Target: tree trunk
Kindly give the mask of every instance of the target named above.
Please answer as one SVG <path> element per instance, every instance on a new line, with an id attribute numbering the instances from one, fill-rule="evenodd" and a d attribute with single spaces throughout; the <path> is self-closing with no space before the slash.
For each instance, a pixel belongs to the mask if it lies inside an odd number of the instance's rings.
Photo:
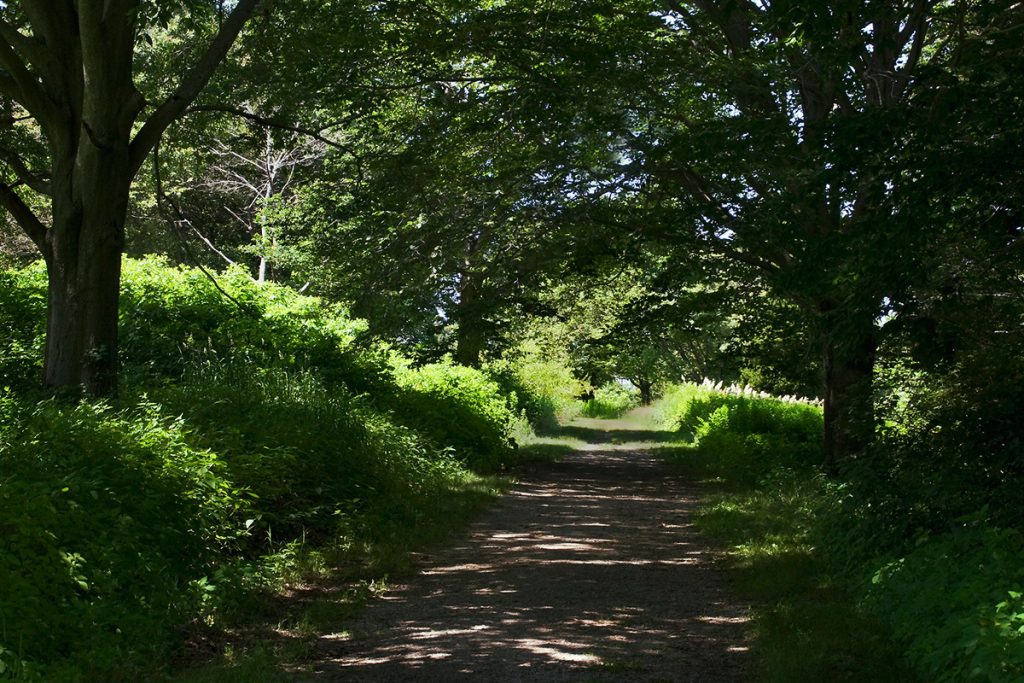
<path id="1" fill-rule="evenodd" d="M 118 316 L 122 251 L 131 179 L 127 145 L 115 143 L 101 147 L 83 142 L 73 163 L 67 163 L 66 171 L 54 179 L 53 224 L 47 235 L 48 303 L 44 382 L 51 389 L 76 388 L 93 397 L 116 394 L 118 367 Z"/>
<path id="2" fill-rule="evenodd" d="M 653 382 L 645 380 L 632 380 L 639 390 L 641 394 L 641 404 L 648 407 L 653 401 Z"/>
<path id="3" fill-rule="evenodd" d="M 26 34 L 4 22 L 0 95 L 17 102 L 35 122 L 49 152 L 50 177 L 44 184 L 20 162 L 18 149 L 0 145 L 7 168 L 22 183 L 51 198 L 50 226 L 5 181 L 0 183 L 0 205 L 10 213 L 43 254 L 47 264 L 49 285 L 44 381 L 51 389 L 76 388 L 96 396 L 113 393 L 117 386 L 117 332 L 120 272 L 126 214 L 132 180 L 169 125 L 182 116 L 206 85 L 261 0 L 238 0 L 194 65 L 182 74 L 179 84 L 167 98 L 154 106 L 144 122 L 138 119 L 148 103 L 135 86 L 135 43 L 140 37 L 139 22 L 144 3 L 139 0 L 97 2 L 61 1 L 16 3 L 17 15 L 29 25 Z"/>
<path id="4" fill-rule="evenodd" d="M 83 252 L 76 260 L 73 254 L 53 257 L 49 270 L 47 329 L 44 380 L 47 386 L 56 389 L 80 386 L 90 396 L 113 395 L 117 388 L 118 317 L 121 249 L 117 242 L 109 239 L 95 242 L 89 239 L 88 231 L 83 230 Z"/>
<path id="5" fill-rule="evenodd" d="M 824 315 L 825 329 L 823 349 L 824 411 L 824 447 L 825 455 L 822 469 L 829 475 L 836 475 L 840 464 L 861 452 L 870 444 L 874 430 L 874 416 L 872 386 L 877 340 L 873 317 L 863 313 L 845 320 L 838 320 L 838 314 L 833 311 Z"/>
<path id="6" fill-rule="evenodd" d="M 460 364 L 472 367 L 478 367 L 481 360 L 484 342 L 482 333 L 479 327 L 460 321 L 457 336 L 455 359 Z"/>
<path id="7" fill-rule="evenodd" d="M 459 363 L 471 367 L 479 367 L 486 341 L 484 322 L 481 318 L 481 303 L 479 299 L 479 285 L 480 275 L 466 269 L 462 274 L 459 292 L 459 299 L 456 312 L 458 326 L 456 338 L 455 360 Z"/>

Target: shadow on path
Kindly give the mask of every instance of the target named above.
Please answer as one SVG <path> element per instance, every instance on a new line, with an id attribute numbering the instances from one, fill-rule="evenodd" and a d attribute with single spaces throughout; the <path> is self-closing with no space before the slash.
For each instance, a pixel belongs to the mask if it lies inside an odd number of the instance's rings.
<path id="1" fill-rule="evenodd" d="M 674 444 L 680 441 L 679 435 L 673 432 L 638 429 L 602 429 L 598 427 L 575 424 L 568 424 L 546 431 L 541 435 L 559 438 L 573 438 L 593 444 L 615 444 L 628 443 L 648 447 L 659 444 Z"/>
<path id="2" fill-rule="evenodd" d="M 322 635 L 314 680 L 396 681 L 480 680 L 485 681 L 742 681 L 748 662 L 746 608 L 730 600 L 690 521 L 696 501 L 694 487 L 670 475 L 658 460 L 647 452 L 590 446 L 557 463 L 536 470 L 473 526 L 467 539 L 430 557 L 421 557 L 422 573 L 368 607 L 351 636 Z M 619 430 L 629 442 L 648 437 L 647 432 L 628 428 L 606 432 L 612 440 Z M 589 423 L 571 434 L 594 443 L 589 431 L 602 431 Z"/>

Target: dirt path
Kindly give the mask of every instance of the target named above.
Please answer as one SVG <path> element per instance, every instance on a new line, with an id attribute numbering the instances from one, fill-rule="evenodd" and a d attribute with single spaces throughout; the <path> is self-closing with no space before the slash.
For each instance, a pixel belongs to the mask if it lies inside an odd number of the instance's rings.
<path id="1" fill-rule="evenodd" d="M 748 663 L 746 610 L 729 597 L 689 519 L 696 503 L 694 487 L 669 474 L 655 456 L 635 444 L 607 443 L 651 436 L 637 430 L 637 422 L 579 421 L 568 429 L 591 442 L 556 465 L 546 465 L 531 474 L 472 526 L 469 535 L 456 545 L 421 558 L 423 569 L 418 575 L 369 606 L 350 639 L 327 635 L 318 642 L 323 656 L 312 680 L 381 681 L 742 681 Z"/>

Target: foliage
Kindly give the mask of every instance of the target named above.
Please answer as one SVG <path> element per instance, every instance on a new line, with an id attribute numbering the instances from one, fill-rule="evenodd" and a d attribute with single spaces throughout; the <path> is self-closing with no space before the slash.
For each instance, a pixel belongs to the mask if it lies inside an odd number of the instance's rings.
<path id="1" fill-rule="evenodd" d="M 619 417 L 629 410 L 640 405 L 640 394 L 635 390 L 631 390 L 620 382 L 612 381 L 601 386 L 594 390 L 594 398 L 587 400 L 584 404 L 581 412 L 584 417 L 614 419 Z"/>
<path id="2" fill-rule="evenodd" d="M 392 352 L 358 344 L 363 324 L 348 317 L 343 309 L 271 284 L 258 286 L 236 269 L 212 281 L 198 270 L 172 267 L 158 259 L 126 260 L 121 325 L 128 370 L 119 404 L 34 402 L 26 392 L 3 394 L 0 428 L 0 523 L 5 545 L 0 557 L 0 617 L 4 624 L 0 658 L 6 668 L 54 679 L 135 679 L 166 660 L 186 623 L 200 616 L 212 621 L 250 591 L 271 588 L 303 544 L 357 545 L 419 525 L 442 498 L 470 481 L 465 464 L 498 470 L 514 456 L 510 433 L 517 420 L 516 400 L 482 372 L 445 363 L 415 368 Z M 17 322 L 0 366 L 11 378 L 33 365 L 21 350 L 39 342 L 43 269 L 37 266 L 5 274 L 0 309 Z"/>
<path id="3" fill-rule="evenodd" d="M 253 529 L 262 543 L 285 543 L 302 537 L 314 542 L 329 538 L 348 517 L 362 515 L 373 505 L 411 503 L 423 492 L 442 488 L 459 469 L 450 457 L 419 433 L 395 423 L 395 418 L 374 410 L 365 400 L 351 397 L 340 387 L 329 387 L 312 373 L 293 373 L 237 362 L 203 364 L 192 368 L 181 383 L 153 392 L 153 397 L 170 409 L 182 412 L 196 431 L 196 440 L 219 453 L 233 482 L 242 482 L 255 494 Z M 212 400 L 195 403 L 196 393 L 203 392 Z"/>
<path id="4" fill-rule="evenodd" d="M 486 368 L 487 372 L 509 391 L 515 394 L 518 402 L 531 424 L 542 430 L 556 428 L 559 420 L 569 419 L 579 412 L 577 397 L 584 392 L 584 383 L 575 377 L 565 355 L 553 349 L 546 353 L 543 346 L 531 340 L 524 343 L 517 349 L 500 360 L 490 363 Z"/>
<path id="5" fill-rule="evenodd" d="M 662 423 L 680 431 L 692 440 L 698 452 L 713 460 L 712 467 L 721 467 L 732 476 L 754 481 L 778 468 L 806 468 L 820 463 L 822 419 L 820 407 L 801 403 L 789 403 L 773 399 L 739 397 L 688 384 L 671 389 L 660 403 L 658 410 Z"/>
<path id="6" fill-rule="evenodd" d="M 123 261 L 123 286 L 120 321 L 125 364 L 130 371 L 172 376 L 180 375 L 185 361 L 237 357 L 239 348 L 252 363 L 289 368 L 317 367 L 330 381 L 354 383 L 353 389 L 360 392 L 373 377 L 352 345 L 366 324 L 349 316 L 344 308 L 297 294 L 290 288 L 268 283 L 259 285 L 241 268 L 231 268 L 214 280 L 196 268 L 172 267 L 158 256 Z"/>
<path id="7" fill-rule="evenodd" d="M 1021 680 L 1024 675 L 1024 545 L 1019 530 L 987 527 L 976 524 L 934 537 L 921 536 L 907 555 L 890 560 L 873 575 L 867 598 L 868 610 L 889 620 L 897 636 L 908 645 L 907 656 L 926 679 L 937 681 L 958 681 L 981 680 L 999 683 Z"/>
<path id="8" fill-rule="evenodd" d="M 230 480 L 224 463 L 212 452 L 192 445 L 184 421 L 169 417 L 158 405 L 143 402 L 122 411 L 100 402 L 65 406 L 54 402 L 20 403 L 8 395 L 4 400 L 6 419 L 0 438 L 0 528 L 4 529 L 0 568 L 0 598 L 6 650 L 37 666 L 56 656 L 66 657 L 69 670 L 78 669 L 85 678 L 103 677 L 116 670 L 126 678 L 149 657 L 164 657 L 174 641 L 169 637 L 195 613 L 214 570 L 224 556 L 236 552 L 245 535 L 251 497 L 244 487 Z M 63 665 L 46 675 L 56 677 Z"/>
<path id="9" fill-rule="evenodd" d="M 443 446 L 453 449 L 457 458 L 476 468 L 494 469 L 508 461 L 515 444 L 511 437 L 516 418 L 515 398 L 504 395 L 500 386 L 480 370 L 445 362 L 426 365 L 417 368 L 399 367 L 396 373 L 398 384 L 406 391 L 395 399 L 405 422 Z"/>
<path id="10" fill-rule="evenodd" d="M 760 658 L 768 680 L 814 680 L 828 671 L 843 671 L 841 679 L 905 680 L 912 674 L 895 660 L 899 656 L 923 680 L 1018 680 L 1022 674 L 1024 607 L 1020 599 L 1024 549 L 1018 529 L 997 526 L 999 515 L 986 507 L 950 521 L 951 505 L 971 506 L 971 491 L 955 504 L 942 499 L 953 495 L 943 489 L 930 491 L 927 480 L 914 489 L 906 481 L 878 479 L 870 466 L 854 469 L 848 482 L 830 482 L 815 472 L 820 414 L 815 406 L 717 394 L 696 386 L 675 387 L 658 406 L 662 421 L 691 434 L 693 445 L 670 456 L 682 465 L 726 483 L 701 513 L 701 526 L 728 545 L 744 590 L 763 603 L 755 608 L 760 631 Z M 899 653 L 877 639 L 878 624 L 886 624 L 902 649 Z M 927 421 L 909 418 L 903 423 L 901 439 L 929 426 Z M 856 654 L 852 633 L 861 633 L 873 649 Z M 800 633 L 815 633 L 812 649 Z"/>
<path id="11" fill-rule="evenodd" d="M 36 383 L 41 375 L 46 302 L 45 287 L 45 272 L 39 267 L 20 270 L 0 271 L 0 327 L 7 331 L 0 342 L 0 386 L 11 386 L 26 387 Z"/>

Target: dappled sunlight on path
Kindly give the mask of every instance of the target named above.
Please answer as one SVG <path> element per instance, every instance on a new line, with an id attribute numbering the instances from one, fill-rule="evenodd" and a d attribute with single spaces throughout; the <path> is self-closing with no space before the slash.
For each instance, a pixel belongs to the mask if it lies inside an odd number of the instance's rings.
<path id="1" fill-rule="evenodd" d="M 315 679 L 373 681 L 431 681 L 435 680 L 544 681 L 728 681 L 743 680 L 747 659 L 746 609 L 730 600 L 689 520 L 696 502 L 692 486 L 667 473 L 659 460 L 643 450 L 621 449 L 609 438 L 575 452 L 561 463 L 538 468 L 473 526 L 467 538 L 431 557 L 422 556 L 420 574 L 368 607 L 352 636 L 326 635 L 319 640 L 322 653 Z M 570 425 L 582 430 L 646 433 L 633 424 L 593 420 Z"/>

